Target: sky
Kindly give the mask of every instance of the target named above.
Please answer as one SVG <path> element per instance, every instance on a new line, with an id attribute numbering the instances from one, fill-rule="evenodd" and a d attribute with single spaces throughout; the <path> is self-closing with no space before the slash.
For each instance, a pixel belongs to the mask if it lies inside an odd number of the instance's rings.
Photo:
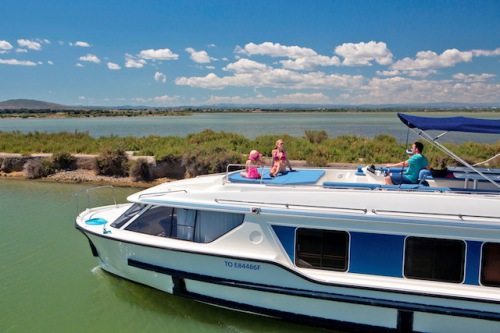
<path id="1" fill-rule="evenodd" d="M 500 103 L 500 1 L 422 0 L 374 1 L 340 0 L 176 0 L 79 0 L 0 0 L 0 101 L 12 99 L 32 99 L 67 105 L 104 106 L 147 106 L 154 107 L 199 106 L 226 104 L 319 104 L 346 105 L 455 102 L 460 103 Z"/>

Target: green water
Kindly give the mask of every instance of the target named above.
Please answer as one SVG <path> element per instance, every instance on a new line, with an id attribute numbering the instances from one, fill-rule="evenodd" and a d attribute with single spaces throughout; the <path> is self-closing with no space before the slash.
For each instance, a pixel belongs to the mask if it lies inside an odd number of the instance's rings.
<path id="1" fill-rule="evenodd" d="M 121 279 L 106 273 L 97 267 L 97 259 L 93 257 L 85 237 L 73 227 L 76 211 L 75 192 L 92 186 L 86 185 L 64 184 L 4 179 L 0 179 L 0 333 L 51 332 L 202 332 L 327 332 L 323 330 L 277 320 L 219 308 L 181 298 Z M 112 203 L 110 190 L 102 190 L 103 194 L 90 204 L 102 205 Z M 115 193 L 118 202 L 124 202 L 125 197 L 139 189 L 115 188 Z M 80 209 L 87 200 L 79 200 Z"/>

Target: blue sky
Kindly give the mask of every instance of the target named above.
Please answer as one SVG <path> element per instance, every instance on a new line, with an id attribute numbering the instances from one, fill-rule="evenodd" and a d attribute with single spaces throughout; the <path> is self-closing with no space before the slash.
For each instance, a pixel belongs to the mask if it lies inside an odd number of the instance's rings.
<path id="1" fill-rule="evenodd" d="M 256 103 L 263 104 L 290 103 L 313 104 L 367 104 L 448 102 L 471 103 L 500 103 L 500 1 L 417 1 L 255 0 L 165 1 L 154 0 L 86 1 L 48 0 L 1 0 L 0 5 L 0 100 L 27 98 L 69 105 L 112 106 L 125 105 L 170 106 Z"/>

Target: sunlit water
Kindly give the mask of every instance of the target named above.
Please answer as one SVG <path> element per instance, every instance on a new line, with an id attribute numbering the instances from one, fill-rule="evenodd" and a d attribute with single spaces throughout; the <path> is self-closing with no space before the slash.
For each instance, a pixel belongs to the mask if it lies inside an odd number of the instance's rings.
<path id="1" fill-rule="evenodd" d="M 336 137 L 342 135 L 355 135 L 372 138 L 379 134 L 388 134 L 394 136 L 399 142 L 414 141 L 418 136 L 407 129 L 401 122 L 395 113 L 252 113 L 196 114 L 192 116 L 176 117 L 128 117 L 106 118 L 73 118 L 51 119 L 0 119 L 0 131 L 41 132 L 58 132 L 62 131 L 77 132 L 86 132 L 95 137 L 114 135 L 123 136 L 134 136 L 141 137 L 150 135 L 171 136 L 184 136 L 191 133 L 198 133 L 206 129 L 236 133 L 252 139 L 262 135 L 274 134 L 279 135 L 286 134 L 297 137 L 304 136 L 305 130 L 323 130 L 331 137 Z M 482 135 L 458 133 L 449 133 L 441 141 L 458 143 L 468 141 L 495 143 L 500 139 L 498 135 Z M 416 115 L 431 116 L 466 116 L 491 119 L 500 119 L 500 112 L 466 114 L 462 113 L 447 114 L 439 113 L 420 113 Z"/>
<path id="2" fill-rule="evenodd" d="M 74 226 L 76 211 L 75 193 L 91 186 L 81 185 L 0 179 L 0 333 L 52 332 L 59 333 L 118 332 L 122 333 L 153 332 L 326 332 L 324 330 L 210 306 L 168 294 L 112 276 L 97 267 L 97 259 L 92 256 L 87 240 Z M 130 188 L 114 188 L 118 202 L 124 202 L 125 197 L 139 189 Z M 111 190 L 90 204 L 102 205 L 112 203 Z M 79 209 L 85 208 L 86 196 L 80 198 Z"/>

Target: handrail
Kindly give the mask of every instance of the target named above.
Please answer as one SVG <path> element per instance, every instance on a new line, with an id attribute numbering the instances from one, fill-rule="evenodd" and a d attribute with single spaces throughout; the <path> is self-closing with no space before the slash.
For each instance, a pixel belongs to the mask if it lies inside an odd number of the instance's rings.
<path id="1" fill-rule="evenodd" d="M 224 178 L 224 183 L 230 182 L 229 179 L 229 174 L 231 173 L 240 170 L 229 171 L 231 167 L 242 167 L 243 170 L 246 166 L 246 164 L 228 164 L 226 167 L 226 174 Z M 260 184 L 263 184 L 263 175 L 266 165 L 261 165 L 263 166 L 254 166 L 259 169 L 261 177 L 260 178 Z"/>
<path id="2" fill-rule="evenodd" d="M 94 191 L 99 189 L 108 188 L 112 188 L 113 200 L 115 207 L 117 204 L 113 185 L 100 185 L 102 186 L 97 186 L 85 189 L 80 190 L 75 193 L 76 204 L 77 216 L 80 212 L 79 207 L 79 202 L 78 197 L 82 192 L 86 192 L 87 196 L 88 207 L 90 207 L 90 194 L 89 196 L 90 191 Z"/>
<path id="3" fill-rule="evenodd" d="M 398 211 L 394 210 L 382 210 L 372 209 L 372 213 L 376 215 L 394 215 L 407 214 L 420 216 L 425 217 L 425 216 L 436 217 L 436 216 L 443 217 L 449 217 L 447 218 L 453 217 L 457 218 L 462 221 L 464 221 L 464 218 L 479 218 L 484 219 L 499 220 L 499 218 L 495 216 L 478 215 L 458 214 L 435 213 L 419 212 Z"/>
<path id="4" fill-rule="evenodd" d="M 344 207 L 326 206 L 304 205 L 296 204 L 278 203 L 255 201 L 231 200 L 233 199 L 217 199 L 216 197 L 215 202 L 220 203 L 226 202 L 227 203 L 234 203 L 247 206 L 254 205 L 276 206 L 281 207 L 288 209 L 295 207 L 302 208 L 325 209 L 333 209 L 343 211 L 348 211 L 357 212 L 365 214 L 369 211 L 363 208 L 352 208 Z"/>
<path id="5" fill-rule="evenodd" d="M 176 193 L 179 192 L 183 192 L 187 193 L 187 190 L 170 190 L 166 191 L 156 192 L 148 193 L 144 193 L 139 195 L 139 199 L 143 198 L 144 197 L 149 197 L 160 196 L 166 194 Z"/>

